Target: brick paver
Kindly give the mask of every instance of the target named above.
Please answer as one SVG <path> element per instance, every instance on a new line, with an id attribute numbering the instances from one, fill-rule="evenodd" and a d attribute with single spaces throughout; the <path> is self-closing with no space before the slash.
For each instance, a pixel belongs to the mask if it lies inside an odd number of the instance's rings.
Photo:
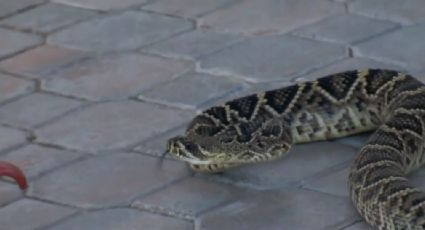
<path id="1" fill-rule="evenodd" d="M 195 178 L 191 178 L 174 185 L 173 185 L 158 192 L 154 193 L 135 201 L 131 206 L 145 210 L 151 210 L 168 214 L 172 213 L 184 218 L 194 218 L 207 210 L 215 207 L 226 202 L 230 202 L 234 198 L 235 194 L 239 194 L 243 192 L 243 190 L 232 186 L 218 184 Z"/>
<path id="2" fill-rule="evenodd" d="M 47 43 L 88 50 L 104 51 L 125 50 L 135 49 L 143 46 L 166 38 L 191 29 L 193 24 L 185 20 L 166 16 L 134 11 L 130 11 L 119 14 L 113 15 L 107 17 L 102 17 L 87 21 L 68 28 L 52 35 L 48 39 Z"/>
<path id="3" fill-rule="evenodd" d="M 141 9 L 143 9 L 155 12 L 177 16 L 190 18 L 199 17 L 199 16 L 224 6 L 224 5 L 232 3 L 232 0 L 205 0 L 201 1 L 193 0 L 159 0 L 146 5 Z"/>
<path id="4" fill-rule="evenodd" d="M 17 164 L 28 177 L 29 189 L 22 193 L 10 178 L 0 178 L 0 229 L 40 230 L 115 229 L 183 230 L 234 229 L 371 230 L 354 209 L 349 198 L 347 183 L 349 168 L 356 154 L 370 134 L 363 134 L 331 141 L 294 146 L 289 155 L 276 161 L 241 167 L 218 174 L 193 173 L 185 164 L 166 155 L 161 163 L 167 139 L 184 133 L 187 125 L 195 114 L 208 107 L 236 97 L 312 79 L 341 71 L 362 68 L 379 68 L 394 69 L 410 73 L 425 82 L 425 3 L 419 0 L 193 0 L 0 0 L 0 159 Z M 425 191 L 425 168 L 409 176 L 412 183 Z"/>
<path id="5" fill-rule="evenodd" d="M 0 18 L 1 18 L 5 17 L 9 15 L 9 16 L 16 12 L 24 9 L 29 8 L 35 5 L 41 4 L 42 3 L 46 1 L 44 0 L 13 0 L 15 1 L 2 0 L 0 3 L 1 4 L 0 11 Z"/>
<path id="6" fill-rule="evenodd" d="M 82 98 L 93 100 L 102 100 L 126 98 L 130 96 L 135 96 L 140 92 L 150 88 L 160 83 L 174 78 L 188 71 L 193 65 L 191 62 L 187 61 L 156 57 L 142 55 L 137 53 L 125 53 L 127 54 L 99 56 L 97 55 L 92 56 L 68 66 L 49 73 L 45 75 L 46 79 L 42 82 L 42 88 L 51 91 Z M 138 80 L 141 83 L 137 84 Z"/>
<path id="7" fill-rule="evenodd" d="M 50 4 L 46 4 L 20 14 L 13 16 L 2 21 L 0 21 L 0 24 L 5 25 L 16 28 L 36 31 L 39 32 L 44 32 L 46 33 L 77 22 L 88 18 L 95 15 L 96 13 L 85 10 L 67 6 L 65 5 L 52 3 Z"/>
<path id="8" fill-rule="evenodd" d="M 148 46 L 147 48 L 143 49 L 143 51 L 160 55 L 165 56 L 178 58 L 197 59 L 201 57 L 222 49 L 242 39 L 242 37 L 236 35 L 219 33 L 208 30 L 196 30 L 196 31 L 185 33 L 163 42 L 160 42 L 152 46 Z"/>
<path id="9" fill-rule="evenodd" d="M 27 133 L 23 132 L 23 131 L 11 128 L 5 127 L 0 126 L 0 152 L 17 146 L 22 144 L 25 143 L 27 137 Z"/>
<path id="10" fill-rule="evenodd" d="M 45 45 L 30 50 L 0 62 L 0 69 L 13 73 L 32 78 L 36 78 L 38 79 L 46 77 L 48 73 L 67 65 L 76 61 L 86 56 L 86 53 L 78 50 L 61 47 Z"/>
<path id="11" fill-rule="evenodd" d="M 63 150 L 45 147 L 37 145 L 28 145 L 10 152 L 4 155 L 0 156 L 0 160 L 8 161 L 16 165 L 21 168 L 27 177 L 31 179 L 55 168 L 73 161 L 83 156 L 85 154 Z"/>
<path id="12" fill-rule="evenodd" d="M 351 15 L 338 15 L 336 16 L 327 18 L 323 20 L 318 23 L 306 27 L 296 31 L 294 33 L 301 36 L 313 38 L 321 40 L 336 42 L 347 43 L 353 43 L 387 31 L 396 27 L 397 25 L 393 23 L 384 21 L 375 20 L 359 16 Z"/>
<path id="13" fill-rule="evenodd" d="M 68 147 L 68 148 L 100 153 L 107 150 L 109 151 L 128 147 L 156 134 L 166 131 L 186 121 L 193 116 L 192 112 L 171 109 L 147 103 L 139 103 L 132 101 L 127 101 L 123 102 L 111 102 L 96 104 L 85 109 L 74 112 L 60 119 L 49 125 L 36 130 L 38 141 Z"/>
<path id="14" fill-rule="evenodd" d="M 51 173 L 35 181 L 29 192 L 30 196 L 32 196 L 86 208 L 95 207 L 107 207 L 127 204 L 133 199 L 140 195 L 145 194 L 166 184 L 183 178 L 187 176 L 189 172 L 183 163 L 174 161 L 164 160 L 162 168 L 158 167 L 158 159 L 150 156 L 142 156 L 137 154 L 125 153 L 117 153 L 113 155 L 95 157 L 77 163 Z"/>
<path id="15" fill-rule="evenodd" d="M 46 226 L 66 217 L 76 212 L 72 209 L 65 207 L 50 204 L 38 201 L 26 199 L 22 199 L 12 203 L 0 209 L 0 226 L 4 229 L 11 229 L 30 230 L 40 228 Z"/>
<path id="16" fill-rule="evenodd" d="M 21 51 L 39 44 L 42 43 L 42 39 L 40 36 L 32 34 L 24 33 L 16 31 L 0 28 L 0 58 L 6 57 L 7 56 Z"/>
<path id="17" fill-rule="evenodd" d="M 356 215 L 348 199 L 341 198 L 307 191 L 287 190 L 283 190 L 283 192 L 276 191 L 248 192 L 236 194 L 238 200 L 219 209 L 209 212 L 200 218 L 200 229 L 244 229 L 248 230 L 261 229 L 265 226 L 269 229 L 277 230 L 282 228 L 282 226 L 290 226 L 290 228 L 295 230 L 314 229 L 339 229 L 338 227 L 355 219 Z"/>
<path id="18" fill-rule="evenodd" d="M 74 109 L 82 105 L 83 103 L 79 101 L 58 96 L 41 93 L 36 93 L 23 97 L 6 104 L 0 108 L 0 116 L 3 123 L 17 127 L 28 128 L 43 124 L 48 121 Z"/>
<path id="19" fill-rule="evenodd" d="M 334 4 L 329 1 L 320 0 L 316 1 L 303 0 L 295 1 L 288 0 L 284 1 L 264 0 L 265 1 L 251 0 L 240 1 L 226 8 L 216 11 L 201 18 L 199 23 L 204 27 L 212 27 L 219 30 L 230 32 L 256 34 L 270 34 L 286 32 L 295 28 L 315 22 L 334 14 L 341 13 L 345 10 L 341 4 Z"/>
<path id="20" fill-rule="evenodd" d="M 425 38 L 425 24 L 417 24 L 419 25 L 408 26 L 393 32 L 357 45 L 355 50 L 360 56 L 364 56 L 374 58 L 381 60 L 419 68 L 423 68 L 425 65 L 425 45 L 423 42 Z M 395 44 L 404 44 L 398 46 Z"/>
<path id="21" fill-rule="evenodd" d="M 189 230 L 193 229 L 192 224 L 187 221 L 181 220 L 175 218 L 159 215 L 128 209 L 112 209 L 110 210 L 104 210 L 89 212 L 77 216 L 49 229 L 50 230 L 75 230 L 82 229 L 99 230 L 136 229 L 140 229 L 140 228 L 152 230 Z"/>
<path id="22" fill-rule="evenodd" d="M 3 206 L 8 203 L 18 199 L 22 196 L 21 192 L 17 190 L 16 185 L 4 182 L 0 182 L 0 194 L 2 194 L 0 197 L 0 206 Z"/>
<path id="23" fill-rule="evenodd" d="M 425 2 L 418 0 L 408 0 L 401 2 L 394 0 L 375 0 L 371 1 L 365 0 L 356 0 L 349 4 L 349 10 L 356 13 L 365 15 L 371 17 L 395 21 L 405 24 L 420 23 L 425 21 Z"/>
<path id="24" fill-rule="evenodd" d="M 317 68 L 342 58 L 347 55 L 343 46 L 333 44 L 293 37 L 288 35 L 278 36 L 265 36 L 256 38 L 252 38 L 236 44 L 221 51 L 213 54 L 201 60 L 200 69 L 213 73 L 219 73 L 236 76 L 251 81 L 268 81 L 281 79 L 284 77 L 302 73 L 313 68 Z"/>
<path id="25" fill-rule="evenodd" d="M 105 11 L 112 10 L 117 10 L 128 7 L 136 5 L 136 6 L 148 2 L 148 0 L 122 0 L 118 1 L 114 0 L 53 0 L 51 1 L 66 4 L 72 6 L 90 9 L 97 10 Z"/>
<path id="26" fill-rule="evenodd" d="M 174 80 L 156 87 L 154 87 L 150 90 L 145 92 L 140 95 L 140 99 L 149 99 L 161 103 L 170 103 L 182 107 L 187 107 L 192 109 L 196 109 L 214 99 L 239 90 L 243 89 L 243 84 L 234 80 L 219 76 L 214 76 L 206 74 L 194 73 L 190 73 Z M 196 87 L 186 87 L 189 85 L 196 85 Z"/>
<path id="27" fill-rule="evenodd" d="M 21 95 L 31 92 L 34 88 L 34 83 L 30 81 L 14 77 L 4 74 L 0 73 L 0 102 L 3 102 L 7 100 L 15 97 Z"/>

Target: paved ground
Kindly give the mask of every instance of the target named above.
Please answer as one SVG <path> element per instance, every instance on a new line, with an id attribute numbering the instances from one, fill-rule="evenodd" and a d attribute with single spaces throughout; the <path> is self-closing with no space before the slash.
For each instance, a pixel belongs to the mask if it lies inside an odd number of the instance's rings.
<path id="1" fill-rule="evenodd" d="M 119 0 L 0 0 L 0 158 L 21 166 L 29 178 L 30 188 L 22 195 L 10 180 L 0 180 L 0 230 L 139 229 L 328 229 L 363 230 L 368 229 L 351 205 L 346 187 L 347 170 L 357 151 L 367 136 L 358 136 L 335 141 L 307 144 L 295 147 L 290 156 L 279 161 L 237 169 L 221 175 L 192 175 L 183 163 L 168 158 L 160 169 L 157 157 L 163 152 L 166 139 L 183 131 L 184 127 L 197 111 L 236 96 L 268 88 L 273 88 L 347 69 L 373 67 L 398 69 L 409 72 L 424 80 L 425 66 L 425 2 L 421 0 L 334 0 Z M 411 177 L 415 183 L 425 189 L 424 170 Z"/>

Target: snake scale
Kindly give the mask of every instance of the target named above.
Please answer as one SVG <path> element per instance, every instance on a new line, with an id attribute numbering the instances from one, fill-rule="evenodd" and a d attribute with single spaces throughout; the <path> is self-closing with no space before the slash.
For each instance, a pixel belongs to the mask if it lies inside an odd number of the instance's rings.
<path id="1" fill-rule="evenodd" d="M 409 184 L 406 175 L 423 164 L 425 160 L 424 148 L 425 138 L 425 85 L 408 74 L 391 70 L 375 69 L 366 69 L 343 72 L 323 77 L 313 81 L 303 82 L 286 87 L 238 98 L 208 109 L 196 116 L 188 126 L 185 135 L 172 138 L 167 142 L 167 152 L 173 156 L 188 163 L 193 170 L 203 172 L 219 172 L 245 164 L 273 160 L 285 155 L 293 144 L 306 142 L 332 139 L 371 130 L 375 130 L 356 157 L 350 170 L 348 182 L 351 200 L 358 211 L 367 222 L 378 229 L 399 229 L 414 230 L 425 229 L 425 193 Z"/>

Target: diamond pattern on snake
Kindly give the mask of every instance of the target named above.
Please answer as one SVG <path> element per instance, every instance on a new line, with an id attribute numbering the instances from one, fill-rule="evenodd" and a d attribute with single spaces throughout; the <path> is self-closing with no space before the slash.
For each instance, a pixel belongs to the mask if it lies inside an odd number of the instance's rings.
<path id="1" fill-rule="evenodd" d="M 167 142 L 167 152 L 178 159 L 187 162 L 195 172 L 221 172 L 242 165 L 274 160 L 288 154 L 292 144 L 333 139 L 367 131 L 376 130 L 360 150 L 351 167 L 348 182 L 351 200 L 365 221 L 377 229 L 396 230 L 404 229 L 414 230 L 425 229 L 425 193 L 410 184 L 405 175 L 421 166 L 425 160 L 424 148 L 425 130 L 425 85 L 408 74 L 391 70 L 375 69 L 366 69 L 343 72 L 323 77 L 313 81 L 300 83 L 291 86 L 259 93 L 232 100 L 222 105 L 211 107 L 195 117 L 188 126 L 185 135 L 172 138 Z"/>

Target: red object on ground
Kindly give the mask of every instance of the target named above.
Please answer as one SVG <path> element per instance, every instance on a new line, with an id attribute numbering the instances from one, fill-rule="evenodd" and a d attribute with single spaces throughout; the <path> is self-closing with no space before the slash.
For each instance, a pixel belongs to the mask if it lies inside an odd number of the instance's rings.
<path id="1" fill-rule="evenodd" d="M 6 176 L 10 177 L 15 180 L 18 185 L 19 185 L 20 189 L 24 190 L 28 187 L 26 178 L 21 170 L 16 166 L 10 163 L 4 161 L 0 161 L 0 177 L 2 176 Z"/>

